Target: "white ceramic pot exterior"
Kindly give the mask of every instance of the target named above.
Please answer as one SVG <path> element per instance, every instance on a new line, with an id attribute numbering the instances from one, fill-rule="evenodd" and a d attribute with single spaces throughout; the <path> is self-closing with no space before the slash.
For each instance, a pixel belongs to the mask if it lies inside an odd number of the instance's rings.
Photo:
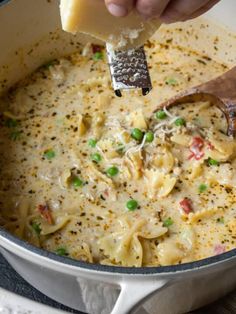
<path id="1" fill-rule="evenodd" d="M 50 297 L 72 308 L 92 314 L 123 314 L 131 312 L 142 314 L 172 314 L 185 313 L 213 301 L 236 287 L 236 252 L 232 251 L 221 256 L 208 259 L 200 262 L 170 267 L 149 268 L 143 269 L 119 268 L 85 264 L 56 256 L 52 254 L 32 247 L 0 230 L 0 251 L 19 274 L 35 287 Z M 58 4 L 57 0 L 48 1 L 44 0 L 10 0 L 0 7 L 0 69 L 0 93 L 37 67 L 52 58 L 75 51 L 79 42 L 85 43 L 88 39 L 85 35 L 71 36 L 61 31 Z M 214 17 L 225 19 L 225 23 L 236 30 L 236 23 L 234 17 L 236 5 L 234 0 L 224 0 L 210 15 Z"/>
<path id="2" fill-rule="evenodd" d="M 67 263 L 66 259 L 55 257 L 53 261 L 47 253 L 36 249 L 29 251 L 27 247 L 19 246 L 20 241 L 13 242 L 12 238 L 8 239 L 0 237 L 2 247 L 0 251 L 18 273 L 35 287 L 50 297 L 66 305 L 82 311 L 94 314 L 106 314 L 113 313 L 125 314 L 130 312 L 138 314 L 150 313 L 151 314 L 171 314 L 184 313 L 204 305 L 226 294 L 236 286 L 236 266 L 236 259 L 234 254 L 230 254 L 227 259 L 220 261 L 216 261 L 209 266 L 207 261 L 200 266 L 196 266 L 192 263 L 191 267 L 186 267 L 179 270 L 174 267 L 160 268 L 155 270 L 151 269 L 146 273 L 142 273 L 143 270 L 130 269 L 127 273 L 119 271 L 112 272 L 106 269 L 106 267 L 95 266 L 91 268 L 78 267 L 76 262 L 71 262 Z M 138 306 L 142 303 L 141 307 Z"/>

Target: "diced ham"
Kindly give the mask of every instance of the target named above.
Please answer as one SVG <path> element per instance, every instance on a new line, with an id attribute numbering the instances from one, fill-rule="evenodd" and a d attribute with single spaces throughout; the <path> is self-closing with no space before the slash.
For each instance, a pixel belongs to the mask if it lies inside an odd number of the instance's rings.
<path id="1" fill-rule="evenodd" d="M 213 150 L 214 148 L 213 144 L 212 143 L 208 141 L 207 143 L 207 147 L 209 150 Z"/>
<path id="2" fill-rule="evenodd" d="M 204 156 L 204 152 L 202 151 L 204 147 L 204 140 L 199 136 L 195 136 L 192 141 L 190 146 L 190 150 L 191 154 L 190 153 L 189 159 L 195 158 L 193 159 L 199 160 Z"/>
<path id="3" fill-rule="evenodd" d="M 101 52 L 103 48 L 102 47 L 101 45 L 92 44 L 91 47 L 92 47 L 92 51 L 94 54 L 98 52 Z"/>
<path id="4" fill-rule="evenodd" d="M 217 244 L 216 246 L 215 244 L 214 251 L 215 255 L 218 255 L 224 253 L 226 250 L 225 246 L 221 244 Z"/>
<path id="5" fill-rule="evenodd" d="M 39 205 L 38 207 L 38 211 L 39 211 L 43 219 L 44 218 L 51 226 L 53 223 L 53 218 L 51 212 L 51 211 L 48 205 Z"/>
<path id="6" fill-rule="evenodd" d="M 183 213 L 188 214 L 192 212 L 193 212 L 191 200 L 187 198 L 185 198 L 179 203 L 181 207 L 181 209 L 185 212 Z"/>

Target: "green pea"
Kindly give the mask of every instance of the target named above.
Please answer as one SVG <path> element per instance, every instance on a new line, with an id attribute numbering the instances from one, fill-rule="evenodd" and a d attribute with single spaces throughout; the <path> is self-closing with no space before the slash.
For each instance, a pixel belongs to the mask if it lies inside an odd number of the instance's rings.
<path id="1" fill-rule="evenodd" d="M 78 177 L 74 177 L 72 180 L 72 183 L 75 188 L 81 187 L 83 185 L 83 181 Z"/>
<path id="2" fill-rule="evenodd" d="M 22 132 L 17 130 L 13 131 L 10 133 L 10 139 L 14 141 L 19 140 L 21 137 Z"/>
<path id="3" fill-rule="evenodd" d="M 224 217 L 219 217 L 221 218 L 217 218 L 217 223 L 219 223 L 224 224 L 225 220 L 224 222 Z"/>
<path id="4" fill-rule="evenodd" d="M 32 226 L 33 229 L 37 235 L 40 235 L 41 231 L 40 223 L 34 222 L 33 222 L 31 226 Z"/>
<path id="5" fill-rule="evenodd" d="M 200 194 L 201 193 L 202 193 L 206 191 L 207 189 L 207 185 L 205 184 L 200 184 L 198 188 Z"/>
<path id="6" fill-rule="evenodd" d="M 18 121 L 15 119 L 8 118 L 5 123 L 5 125 L 9 128 L 14 128 L 18 126 Z"/>
<path id="7" fill-rule="evenodd" d="M 144 135 L 143 133 L 140 129 L 136 128 L 134 128 L 131 133 L 131 137 L 136 140 L 139 141 L 141 141 L 142 140 Z"/>
<path id="8" fill-rule="evenodd" d="M 132 199 L 130 200 L 126 203 L 126 207 L 129 211 L 133 211 L 137 209 L 138 205 L 138 202 L 136 200 Z"/>
<path id="9" fill-rule="evenodd" d="M 61 248 L 56 249 L 56 254 L 60 256 L 67 256 L 68 254 L 67 249 L 63 247 L 59 247 Z"/>
<path id="10" fill-rule="evenodd" d="M 168 218 L 167 219 L 163 221 L 163 226 L 166 227 L 171 227 L 169 226 L 173 225 L 174 222 L 170 217 Z"/>
<path id="11" fill-rule="evenodd" d="M 183 118 L 179 118 L 175 120 L 175 125 L 178 126 L 184 126 L 185 124 L 185 120 Z"/>
<path id="12" fill-rule="evenodd" d="M 154 138 L 154 133 L 150 131 L 146 133 L 146 142 L 150 143 L 153 142 Z"/>
<path id="13" fill-rule="evenodd" d="M 101 155 L 99 153 L 95 153 L 91 155 L 91 160 L 97 163 L 99 163 L 102 159 Z"/>
<path id="14" fill-rule="evenodd" d="M 115 166 L 111 166 L 113 167 L 108 168 L 106 172 L 108 176 L 112 177 L 116 176 L 119 172 L 119 169 Z"/>
<path id="15" fill-rule="evenodd" d="M 98 61 L 98 60 L 102 60 L 103 58 L 103 53 L 101 52 L 96 52 L 95 54 L 94 52 L 93 59 L 93 60 Z"/>
<path id="16" fill-rule="evenodd" d="M 156 118 L 162 120 L 166 118 L 167 118 L 167 114 L 164 112 L 166 111 L 160 110 L 156 112 Z"/>
<path id="17" fill-rule="evenodd" d="M 43 156 L 45 156 L 43 157 L 49 160 L 52 160 L 56 155 L 55 151 L 52 150 L 52 149 L 48 149 L 50 150 L 45 151 Z"/>
<path id="18" fill-rule="evenodd" d="M 172 78 L 169 78 L 165 81 L 167 85 L 172 85 L 173 86 L 177 84 L 178 83 L 176 79 Z"/>
<path id="19" fill-rule="evenodd" d="M 89 139 L 88 144 L 90 147 L 95 148 L 97 143 L 97 140 L 93 139 Z"/>
<path id="20" fill-rule="evenodd" d="M 211 158 L 208 159 L 208 164 L 212 166 L 218 166 L 219 164 L 219 162 Z"/>

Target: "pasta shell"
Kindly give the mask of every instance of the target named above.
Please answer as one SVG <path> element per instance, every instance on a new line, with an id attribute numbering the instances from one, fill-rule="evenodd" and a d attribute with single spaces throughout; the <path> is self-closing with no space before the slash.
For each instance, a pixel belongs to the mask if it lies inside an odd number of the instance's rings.
<path id="1" fill-rule="evenodd" d="M 143 165 L 143 161 L 140 155 L 140 152 L 138 151 L 134 152 L 131 152 L 126 156 L 125 161 L 126 164 L 132 174 L 132 175 L 134 179 L 138 179 L 142 177 Z"/>
<path id="2" fill-rule="evenodd" d="M 158 255 L 157 257 L 156 250 L 156 244 L 152 241 L 142 238 L 140 238 L 140 242 L 142 246 L 143 250 L 143 254 L 142 265 L 143 267 L 147 267 L 158 266 L 159 264 Z"/>
<path id="3" fill-rule="evenodd" d="M 108 187 L 110 187 L 114 188 L 115 186 L 113 181 L 108 177 L 97 169 L 95 165 L 93 163 L 89 163 L 87 166 L 87 171 L 86 169 L 87 174 L 91 180 L 97 183 L 101 182 L 105 183 Z"/>
<path id="4" fill-rule="evenodd" d="M 93 117 L 92 124 L 93 134 L 95 138 L 100 138 L 101 135 L 103 130 L 103 127 L 105 123 L 105 115 L 102 113 L 98 113 Z"/>
<path id="5" fill-rule="evenodd" d="M 124 234 L 122 233 L 114 233 L 107 236 L 103 238 L 99 241 L 100 248 L 104 251 L 104 254 L 109 256 L 109 259 L 114 260 L 119 263 L 123 266 L 133 266 L 140 267 L 142 263 L 142 247 L 136 235 L 131 234 L 133 233 L 128 232 Z"/>
<path id="6" fill-rule="evenodd" d="M 83 242 L 80 246 L 77 246 L 71 249 L 70 252 L 70 256 L 75 259 L 80 260 L 91 263 L 93 262 L 93 258 L 91 253 L 90 250 L 89 245 L 87 243 Z"/>
<path id="7" fill-rule="evenodd" d="M 214 132 L 212 131 L 209 132 L 209 140 L 211 144 L 212 144 L 214 148 L 212 149 L 208 149 L 206 152 L 207 157 L 209 157 L 218 161 L 226 161 L 234 154 L 236 146 L 236 144 L 234 140 L 218 131 L 214 130 Z"/>
<path id="8" fill-rule="evenodd" d="M 173 156 L 169 150 L 165 149 L 165 150 L 158 152 L 158 154 L 153 158 L 152 163 L 157 168 L 165 173 L 169 173 L 173 168 L 175 163 L 174 157 Z"/>
<path id="9" fill-rule="evenodd" d="M 201 175 L 202 175 L 203 171 L 203 168 L 201 163 L 197 162 L 193 162 L 191 166 L 191 172 L 190 179 L 195 179 Z"/>
<path id="10" fill-rule="evenodd" d="M 148 192 L 150 198 L 159 197 L 164 197 L 168 195 L 173 189 L 176 183 L 176 178 L 169 176 L 171 175 L 166 175 L 158 170 L 154 169 L 149 169 L 151 170 L 146 169 L 144 173 L 147 182 L 147 186 Z"/>
<path id="11" fill-rule="evenodd" d="M 110 159 L 114 158 L 119 157 L 119 153 L 117 152 L 116 147 L 114 141 L 111 140 L 113 139 L 108 138 L 110 139 L 106 139 L 100 140 L 97 144 L 97 148 L 101 149 L 106 158 Z"/>
<path id="12" fill-rule="evenodd" d="M 216 168 L 211 167 L 211 169 L 207 172 L 206 176 L 209 183 L 212 184 L 216 183 L 224 185 L 231 187 L 235 187 L 236 185 L 236 172 L 232 166 L 230 164 L 226 163 L 224 164 L 222 164 Z"/>
<path id="13" fill-rule="evenodd" d="M 127 120 L 129 125 L 134 128 L 138 128 L 142 130 L 147 130 L 148 126 L 143 113 L 142 109 L 138 109 L 132 112 L 128 115 Z"/>
<path id="14" fill-rule="evenodd" d="M 54 233 L 59 230 L 61 229 L 69 222 L 70 218 L 71 217 L 58 217 L 56 221 L 55 220 L 55 224 L 51 225 L 47 223 L 42 222 L 40 226 L 41 228 L 41 235 L 48 235 Z"/>
<path id="15" fill-rule="evenodd" d="M 139 219 L 134 222 L 133 219 L 130 219 L 125 216 L 119 219 L 119 228 L 117 232 L 113 232 L 99 240 L 99 246 L 109 258 L 109 260 L 113 260 L 117 263 L 123 266 L 134 266 L 138 267 L 142 266 L 143 253 L 143 249 L 139 238 L 155 238 L 160 236 L 167 232 L 167 229 L 160 226 L 156 226 L 156 230 L 154 232 L 154 225 L 151 226 L 146 219 L 142 218 Z"/>
<path id="16" fill-rule="evenodd" d="M 180 262 L 184 255 L 184 254 L 183 250 L 179 247 L 178 246 L 176 242 L 172 240 L 165 240 L 165 242 L 160 243 L 157 248 L 157 253 L 159 262 L 161 266 L 165 266 L 172 265 L 176 264 Z"/>
<path id="17" fill-rule="evenodd" d="M 189 147 L 191 140 L 191 136 L 186 134 L 180 134 L 176 133 L 171 137 L 171 141 L 177 144 L 185 147 Z"/>
<path id="18" fill-rule="evenodd" d="M 188 219 L 190 223 L 195 223 L 199 221 L 200 220 L 207 219 L 211 217 L 217 213 L 221 212 L 221 210 L 217 208 L 209 208 L 207 209 L 201 210 L 194 213 L 190 213 L 188 216 Z"/>

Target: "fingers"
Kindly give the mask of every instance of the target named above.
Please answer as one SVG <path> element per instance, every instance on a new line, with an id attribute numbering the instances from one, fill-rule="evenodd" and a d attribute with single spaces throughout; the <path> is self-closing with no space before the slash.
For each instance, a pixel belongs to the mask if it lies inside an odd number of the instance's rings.
<path id="1" fill-rule="evenodd" d="M 105 0 L 105 2 L 109 12 L 113 15 L 117 17 L 125 17 L 136 5 L 136 10 L 143 16 L 146 18 L 155 17 L 160 17 L 164 23 L 170 23 L 178 21 L 183 21 L 194 18 L 202 14 L 208 10 L 221 0 Z"/>
<path id="2" fill-rule="evenodd" d="M 143 16 L 147 18 L 154 17 L 160 17 L 162 13 L 163 12 L 170 1 L 171 0 L 137 0 L 136 3 L 136 8 L 139 13 Z"/>
<path id="3" fill-rule="evenodd" d="M 122 17 L 126 16 L 129 12 L 134 6 L 134 4 L 135 0 L 105 0 L 105 3 L 109 12 L 113 15 L 117 17 Z"/>
<path id="4" fill-rule="evenodd" d="M 213 6 L 218 1 L 214 0 L 187 0 L 189 1 L 183 0 L 172 0 L 167 7 L 160 18 L 166 23 L 171 23 L 173 22 L 187 20 L 187 19 L 195 17 L 203 13 Z"/>
<path id="5" fill-rule="evenodd" d="M 191 16 L 183 18 L 182 21 L 187 21 L 185 20 L 193 19 L 203 14 L 209 10 L 221 0 L 213 0 L 215 1 L 210 1 L 209 3 L 193 13 Z"/>

